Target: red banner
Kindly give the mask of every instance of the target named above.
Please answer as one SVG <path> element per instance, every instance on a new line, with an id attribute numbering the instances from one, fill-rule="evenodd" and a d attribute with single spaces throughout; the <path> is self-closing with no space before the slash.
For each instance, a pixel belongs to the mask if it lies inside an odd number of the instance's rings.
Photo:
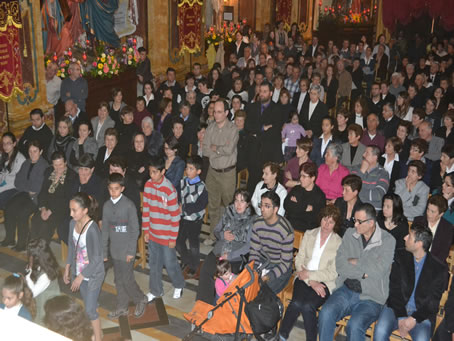
<path id="1" fill-rule="evenodd" d="M 16 92 L 22 92 L 23 81 L 22 77 L 20 42 L 20 30 L 22 27 L 20 10 L 20 6 L 18 0 L 0 0 L 0 99 L 4 101 L 9 101 Z"/>
<path id="2" fill-rule="evenodd" d="M 199 52 L 201 48 L 202 27 L 201 23 L 202 19 L 202 10 L 203 2 L 199 0 L 181 0 L 178 5 L 178 24 L 179 42 L 180 54 L 184 54 L 186 52 L 193 54 Z"/>
<path id="3" fill-rule="evenodd" d="M 291 24 L 292 1 L 293 0 L 281 0 L 276 2 L 276 22 L 283 21 L 284 23 L 284 28 L 289 29 Z"/>

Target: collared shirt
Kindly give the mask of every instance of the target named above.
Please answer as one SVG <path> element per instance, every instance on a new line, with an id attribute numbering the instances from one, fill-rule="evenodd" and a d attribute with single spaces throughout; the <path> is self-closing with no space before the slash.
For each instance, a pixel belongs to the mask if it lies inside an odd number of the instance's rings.
<path id="1" fill-rule="evenodd" d="M 46 82 L 47 97 L 47 101 L 53 105 L 56 105 L 58 101 L 60 98 L 60 92 L 62 80 L 59 77 L 55 76 L 51 80 Z"/>
<path id="2" fill-rule="evenodd" d="M 293 99 L 294 94 L 298 91 L 299 87 L 299 79 L 294 82 L 293 82 L 291 78 L 287 78 L 284 82 L 284 84 L 285 88 L 289 91 L 290 95 L 290 99 Z"/>
<path id="3" fill-rule="evenodd" d="M 237 144 L 239 136 L 238 130 L 233 122 L 226 121 L 221 129 L 216 123 L 215 123 L 208 126 L 203 142 L 203 155 L 209 158 L 210 166 L 215 169 L 224 169 L 235 165 L 237 158 Z M 211 148 L 212 145 L 216 146 L 216 153 Z"/>
<path id="4" fill-rule="evenodd" d="M 74 123 L 74 122 L 78 116 L 81 111 L 78 107 L 78 110 L 75 116 L 74 117 L 71 115 L 69 115 L 69 117 L 72 123 Z"/>
<path id="5" fill-rule="evenodd" d="M 111 200 L 113 204 L 115 204 L 122 198 L 122 194 L 120 194 L 120 196 L 118 198 L 114 199 L 111 197 L 110 200 Z"/>
<path id="6" fill-rule="evenodd" d="M 324 138 L 323 137 L 323 133 L 320 137 L 321 141 L 321 154 L 322 158 L 328 145 L 333 138 L 332 134 L 326 142 Z"/>
<path id="7" fill-rule="evenodd" d="M 363 128 L 364 128 L 363 123 L 363 118 L 362 114 L 356 114 L 355 112 L 355 123 L 359 125 Z"/>
<path id="8" fill-rule="evenodd" d="M 315 109 L 319 102 L 318 100 L 316 103 L 313 103 L 311 100 L 309 103 L 308 120 L 310 120 L 313 113 Z"/>
<path id="9" fill-rule="evenodd" d="M 37 128 L 34 126 L 33 125 L 31 126 L 34 131 L 39 131 L 44 127 L 45 123 L 44 121 L 41 126 L 38 128 Z"/>
<path id="10" fill-rule="evenodd" d="M 275 88 L 273 92 L 272 99 L 273 102 L 277 103 L 279 102 L 281 89 L 279 89 Z"/>
<path id="11" fill-rule="evenodd" d="M 299 113 L 301 110 L 301 108 L 307 95 L 307 90 L 305 93 L 301 92 L 300 95 L 299 100 L 297 106 L 297 112 Z"/>
<path id="12" fill-rule="evenodd" d="M 185 117 L 184 116 L 183 114 L 180 114 L 180 118 L 182 118 L 185 123 L 188 119 L 189 117 L 189 115 Z"/>
<path id="13" fill-rule="evenodd" d="M 373 140 L 375 138 L 376 134 L 373 135 L 368 132 L 368 133 L 370 140 Z"/>
<path id="14" fill-rule="evenodd" d="M 454 163 L 451 167 L 446 169 L 446 174 L 448 174 L 452 172 L 454 172 Z"/>
<path id="15" fill-rule="evenodd" d="M 425 262 L 427 254 L 418 262 L 417 262 L 415 256 L 414 258 L 413 256 L 414 260 L 415 280 L 414 287 L 410 298 L 406 306 L 407 314 L 410 315 L 415 311 L 416 311 L 415 292 L 417 287 L 421 272 Z"/>
<path id="16" fill-rule="evenodd" d="M 394 159 L 390 161 L 388 161 L 388 157 L 386 153 L 381 156 L 385 158 L 385 162 L 383 166 L 383 168 L 388 172 L 390 179 L 391 177 L 391 175 L 393 167 L 395 161 L 399 161 L 399 154 L 395 153 Z"/>
<path id="17" fill-rule="evenodd" d="M 432 227 L 428 221 L 428 226 L 432 233 L 432 236 L 435 237 L 435 236 L 439 223 L 441 219 L 439 219 Z M 434 244 L 432 244 L 429 250 L 430 252 L 433 245 Z"/>
<path id="18" fill-rule="evenodd" d="M 312 255 L 311 259 L 308 263 L 307 266 L 307 270 L 312 271 L 316 271 L 320 268 L 319 267 L 320 260 L 325 248 L 328 243 L 332 233 L 330 233 L 323 246 L 320 245 L 321 241 L 321 232 L 320 230 L 317 234 L 317 235 Z"/>

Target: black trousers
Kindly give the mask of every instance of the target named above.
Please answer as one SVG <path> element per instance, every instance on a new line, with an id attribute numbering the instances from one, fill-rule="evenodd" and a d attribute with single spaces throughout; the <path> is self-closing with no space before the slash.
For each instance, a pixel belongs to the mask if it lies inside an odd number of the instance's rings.
<path id="1" fill-rule="evenodd" d="M 432 341 L 451 341 L 452 339 L 452 333 L 449 332 L 447 327 L 446 318 L 444 318 L 439 327 L 438 327 L 436 332 L 432 339 Z"/>
<path id="2" fill-rule="evenodd" d="M 215 282 L 216 264 L 217 258 L 212 251 L 210 252 L 205 259 L 200 272 L 199 283 L 196 296 L 196 300 L 200 300 L 205 302 L 209 304 L 215 304 Z M 232 268 L 232 272 L 236 274 L 238 273 L 242 262 L 238 261 L 239 262 L 230 262 Z"/>
<path id="3" fill-rule="evenodd" d="M 176 248 L 181 257 L 182 263 L 187 264 L 191 270 L 196 271 L 198 268 L 200 261 L 200 242 L 199 238 L 202 225 L 202 220 L 192 221 L 181 219 L 180 224 L 178 235 L 176 242 Z M 186 241 L 189 240 L 189 249 L 187 248 Z"/>
<path id="4" fill-rule="evenodd" d="M 62 223 L 62 217 L 57 214 L 58 213 L 53 212 L 46 221 L 41 218 L 41 213 L 38 209 L 33 216 L 31 222 L 31 232 L 30 230 L 31 239 L 40 238 L 45 239 L 49 243 L 51 240 L 54 233 L 55 229 L 58 225 Z"/>
<path id="5" fill-rule="evenodd" d="M 29 218 L 36 211 L 36 206 L 27 192 L 20 192 L 15 195 L 7 202 L 4 213 L 5 215 L 5 219 L 6 241 L 15 241 L 16 228 L 17 226 L 17 246 L 25 247 L 28 241 L 29 231 Z"/>
<path id="6" fill-rule="evenodd" d="M 134 260 L 128 263 L 124 260 L 120 260 L 112 259 L 114 270 L 114 279 L 117 292 L 117 309 L 128 309 L 129 301 L 133 301 L 135 305 L 140 302 L 144 298 L 144 294 L 141 290 L 136 281 L 134 275 Z"/>
<path id="7" fill-rule="evenodd" d="M 306 333 L 306 341 L 317 341 L 317 334 L 318 326 L 316 314 L 317 309 L 325 302 L 330 295 L 329 290 L 325 288 L 326 294 L 325 298 L 323 298 L 317 294 L 314 290 L 303 281 L 302 281 L 297 278 L 294 284 L 292 300 L 287 309 L 280 329 L 280 334 L 286 339 L 288 339 L 290 333 L 300 314 L 302 314 Z"/>

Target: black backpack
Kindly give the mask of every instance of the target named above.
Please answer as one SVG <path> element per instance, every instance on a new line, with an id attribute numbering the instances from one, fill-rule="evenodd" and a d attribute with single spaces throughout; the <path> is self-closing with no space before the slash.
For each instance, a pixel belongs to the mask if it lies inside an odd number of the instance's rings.
<path id="1" fill-rule="evenodd" d="M 248 318 L 255 336 L 259 340 L 264 340 L 260 335 L 270 332 L 276 327 L 283 314 L 283 306 L 281 301 L 265 282 L 260 281 L 261 283 L 261 287 L 259 292 L 255 299 L 246 304 L 245 311 L 246 315 Z"/>

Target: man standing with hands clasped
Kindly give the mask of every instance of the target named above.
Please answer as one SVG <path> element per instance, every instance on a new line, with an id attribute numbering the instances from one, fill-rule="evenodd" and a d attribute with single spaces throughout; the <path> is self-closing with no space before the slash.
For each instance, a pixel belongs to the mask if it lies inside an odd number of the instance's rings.
<path id="1" fill-rule="evenodd" d="M 210 236 L 204 242 L 205 245 L 212 245 L 215 239 L 213 232 L 221 217 L 221 208 L 227 207 L 232 201 L 236 185 L 236 175 L 237 145 L 239 134 L 238 130 L 234 124 L 227 119 L 229 108 L 227 102 L 218 99 L 215 103 L 214 112 L 215 124 L 211 124 L 207 129 L 203 141 L 203 155 L 208 157 L 210 165 L 208 171 L 206 181 L 206 185 L 208 193 L 208 211 L 210 219 Z"/>

